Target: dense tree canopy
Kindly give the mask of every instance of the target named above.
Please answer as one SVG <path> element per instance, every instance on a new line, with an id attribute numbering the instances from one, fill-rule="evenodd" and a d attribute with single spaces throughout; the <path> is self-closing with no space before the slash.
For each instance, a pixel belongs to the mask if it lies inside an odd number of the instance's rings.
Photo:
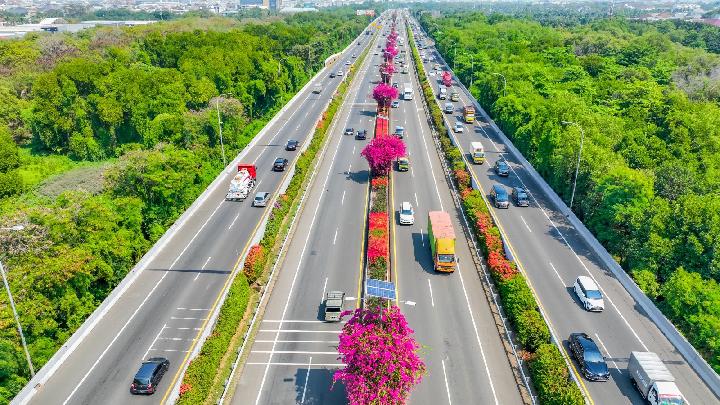
<path id="1" fill-rule="evenodd" d="M 231 19 L 188 19 L 127 29 L 99 28 L 72 35 L 31 34 L 20 40 L 0 41 L 0 227 L 20 223 L 27 225 L 22 232 L 0 232 L 0 258 L 8 266 L 10 282 L 35 367 L 42 366 L 118 283 L 148 249 L 216 176 L 223 166 L 219 148 L 218 111 L 222 120 L 225 149 L 231 157 L 247 144 L 270 117 L 302 87 L 332 53 L 337 52 L 362 31 L 370 20 L 347 9 L 275 18 L 250 23 Z M 0 404 L 7 403 L 25 383 L 29 374 L 5 294 L 0 294 Z M 70 167 L 87 168 L 90 174 L 83 184 L 75 173 L 48 179 L 48 173 L 63 173 L 54 167 L 59 161 Z M 53 187 L 53 198 L 38 189 Z"/>
<path id="2" fill-rule="evenodd" d="M 564 200 L 569 202 L 580 135 L 576 125 L 563 126 L 562 121 L 576 121 L 585 131 L 585 141 L 573 209 L 606 248 L 683 331 L 716 370 L 720 371 L 720 344 L 707 336 L 720 336 L 720 316 L 711 304 L 720 290 L 720 159 L 720 57 L 700 48 L 713 49 L 720 41 L 711 40 L 711 47 L 697 43 L 706 35 L 717 35 L 717 31 L 685 23 L 642 24 L 617 19 L 599 20 L 569 29 L 555 28 L 506 16 L 463 13 L 434 18 L 424 13 L 420 20 L 437 41 L 439 51 L 456 66 L 456 73 L 466 84 L 474 73 L 472 91 L 533 165 Z M 502 79 L 493 73 L 501 73 L 508 81 L 504 90 Z"/>

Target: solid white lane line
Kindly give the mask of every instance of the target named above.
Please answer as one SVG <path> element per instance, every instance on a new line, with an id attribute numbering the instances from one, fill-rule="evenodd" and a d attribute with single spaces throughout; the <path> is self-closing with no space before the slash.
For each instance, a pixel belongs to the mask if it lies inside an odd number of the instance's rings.
<path id="1" fill-rule="evenodd" d="M 200 308 L 188 308 L 178 307 L 177 310 L 197 311 L 207 311 L 210 309 Z"/>
<path id="2" fill-rule="evenodd" d="M 289 333 L 324 333 L 339 334 L 342 332 L 340 331 L 335 331 L 313 330 L 309 330 L 287 329 L 262 329 L 258 331 L 261 332 L 266 332 Z"/>
<path id="3" fill-rule="evenodd" d="M 270 354 L 276 353 L 281 354 L 320 354 L 325 355 L 329 354 L 332 355 L 336 355 L 339 353 L 336 351 L 281 351 L 277 350 L 273 351 L 265 350 L 252 350 L 251 353 Z"/>
<path id="4" fill-rule="evenodd" d="M 520 217 L 522 221 L 530 233 L 531 232 L 533 231 L 531 229 L 522 215 L 520 215 Z"/>
<path id="5" fill-rule="evenodd" d="M 310 356 L 309 359 L 305 382 L 304 384 L 302 396 L 300 403 L 304 404 L 309 377 L 311 367 L 312 363 L 312 356 Z"/>
<path id="6" fill-rule="evenodd" d="M 186 330 L 200 330 L 200 328 L 196 328 L 182 327 L 179 327 L 175 328 L 169 328 L 169 329 Z"/>
<path id="7" fill-rule="evenodd" d="M 610 352 L 609 352 L 607 348 L 604 344 L 600 337 L 596 332 L 595 335 L 598 341 L 602 347 L 606 354 L 608 358 L 612 358 L 612 356 Z M 619 368 L 615 361 L 613 360 L 611 360 L 611 361 L 615 368 L 619 370 Z"/>
<path id="8" fill-rule="evenodd" d="M 272 350 L 274 350 L 278 339 L 281 332 L 286 332 L 281 329 L 283 321 L 287 312 L 299 272 L 308 244 L 313 229 L 316 222 L 316 219 L 319 208 L 322 204 L 322 198 L 325 193 L 321 193 L 313 214 L 300 257 L 293 276 L 281 317 L 281 321 L 279 327 L 276 331 L 275 341 L 272 346 Z M 263 375 L 256 400 L 256 405 L 260 403 L 264 386 L 272 359 L 272 353 L 269 358 L 265 369 Z M 330 177 L 330 173 L 334 164 L 341 142 L 338 142 L 330 163 L 330 169 L 326 174 L 321 190 L 326 190 L 328 181 Z M 349 118 L 349 114 L 345 122 L 346 125 Z M 341 331 L 337 331 L 338 335 Z M 355 88 L 358 89 L 359 85 Z M 342 115 L 342 110 L 340 112 Z"/>
<path id="9" fill-rule="evenodd" d="M 430 279 L 428 279 L 428 285 L 430 294 L 431 302 L 432 307 L 434 307 L 434 300 L 432 288 Z"/>
<path id="10" fill-rule="evenodd" d="M 477 326 L 472 310 L 467 292 L 465 287 L 463 278 L 460 270 L 460 266 L 458 263 L 457 267 L 458 273 L 468 309 L 473 327 L 476 337 L 477 342 L 479 346 L 481 356 L 494 400 L 495 404 L 500 405 L 499 404 L 490 372 L 488 366 L 483 347 L 480 339 L 478 330 Z"/>
<path id="11" fill-rule="evenodd" d="M 344 205 L 344 200 L 346 192 L 344 189 L 341 201 L 341 205 Z"/>
<path id="12" fill-rule="evenodd" d="M 445 359 L 441 360 L 445 385 L 447 395 L 448 399 L 448 404 L 451 405 L 452 403 L 451 398 L 448 381 L 447 377 L 445 364 L 443 360 Z"/>
<path id="13" fill-rule="evenodd" d="M 333 245 L 337 244 L 336 243 L 336 239 L 338 234 L 338 229 L 340 228 L 336 228 L 336 229 L 333 240 Z"/>
<path id="14" fill-rule="evenodd" d="M 566 285 L 563 280 L 559 273 L 555 267 L 552 262 L 549 262 L 550 265 L 553 270 L 557 276 L 564 288 Z"/>
<path id="15" fill-rule="evenodd" d="M 329 277 L 326 277 L 324 282 L 322 295 L 321 296 L 320 304 L 322 304 L 324 300 L 325 296 L 326 289 L 328 278 Z M 337 236 L 337 232 L 336 230 L 336 234 Z"/>
<path id="16" fill-rule="evenodd" d="M 272 365 L 281 366 L 306 366 L 308 363 L 301 363 L 279 362 L 249 362 L 245 364 L 252 365 L 263 365 L 268 366 Z M 345 367 L 346 365 L 342 363 L 316 363 L 315 366 L 320 367 Z"/>
<path id="17" fill-rule="evenodd" d="M 279 340 L 276 342 L 281 343 L 319 343 L 338 344 L 339 342 L 338 340 L 334 341 L 318 340 Z M 255 340 L 255 342 L 262 343 L 271 343 L 275 341 L 273 340 Z"/>
<path id="18" fill-rule="evenodd" d="M 208 263 L 211 259 L 209 256 L 201 268 L 200 271 L 197 272 L 195 277 L 193 281 L 195 281 L 197 280 L 199 276 L 205 268 Z"/>
<path id="19" fill-rule="evenodd" d="M 422 246 L 424 246 L 424 233 L 422 229 L 420 230 L 421 242 Z"/>
<path id="20" fill-rule="evenodd" d="M 414 171 L 412 167 L 410 169 L 411 173 L 411 177 L 415 178 L 413 177 L 415 177 L 414 175 Z"/>
<path id="21" fill-rule="evenodd" d="M 240 213 L 238 213 L 235 217 L 232 222 L 228 227 L 227 230 L 228 228 L 228 230 L 232 228 L 232 227 L 235 223 L 239 217 Z"/>
<path id="22" fill-rule="evenodd" d="M 354 155 L 356 150 L 356 145 L 353 146 L 353 150 L 352 154 Z"/>
<path id="23" fill-rule="evenodd" d="M 417 198 L 417 193 L 414 193 L 414 197 L 416 202 L 416 204 L 415 208 L 418 208 L 419 207 L 418 196 Z"/>

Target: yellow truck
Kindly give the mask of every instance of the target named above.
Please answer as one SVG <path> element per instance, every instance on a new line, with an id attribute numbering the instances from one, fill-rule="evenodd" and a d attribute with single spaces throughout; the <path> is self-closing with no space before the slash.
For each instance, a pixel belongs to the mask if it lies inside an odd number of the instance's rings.
<path id="1" fill-rule="evenodd" d="M 473 106 L 465 106 L 463 109 L 463 115 L 465 122 L 469 124 L 474 122 L 475 118 L 475 110 Z"/>
<path id="2" fill-rule="evenodd" d="M 473 163 L 478 164 L 483 164 L 485 160 L 485 154 L 483 146 L 481 142 L 471 142 L 471 150 Z"/>
<path id="3" fill-rule="evenodd" d="M 435 271 L 444 272 L 454 272 L 456 267 L 455 246 L 455 235 L 450 216 L 447 212 L 441 211 L 430 211 L 428 215 L 428 235 Z"/>

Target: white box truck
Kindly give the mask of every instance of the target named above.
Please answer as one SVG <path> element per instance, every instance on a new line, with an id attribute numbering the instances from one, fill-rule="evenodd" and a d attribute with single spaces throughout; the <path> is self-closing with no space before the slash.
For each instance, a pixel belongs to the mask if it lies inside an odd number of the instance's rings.
<path id="1" fill-rule="evenodd" d="M 657 354 L 652 352 L 640 352 L 632 351 L 630 357 L 628 364 L 628 371 L 631 381 L 648 403 L 652 405 L 682 405 L 686 403 L 683 396 L 675 383 L 675 379 Z"/>
<path id="2" fill-rule="evenodd" d="M 411 83 L 405 83 L 404 86 L 403 95 L 403 99 L 406 100 L 412 100 L 413 96 L 413 91 Z"/>

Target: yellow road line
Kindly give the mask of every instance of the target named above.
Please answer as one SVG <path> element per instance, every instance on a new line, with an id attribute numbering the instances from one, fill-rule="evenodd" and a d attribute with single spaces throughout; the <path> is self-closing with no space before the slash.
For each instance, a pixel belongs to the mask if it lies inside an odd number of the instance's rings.
<path id="1" fill-rule="evenodd" d="M 388 215 L 389 219 L 392 218 L 392 225 L 393 253 L 393 260 L 391 263 L 392 270 L 394 275 L 394 282 L 396 297 L 395 301 L 396 305 L 399 305 L 399 281 L 397 273 L 397 267 L 396 260 L 397 262 L 396 245 L 396 225 L 395 220 L 394 197 L 394 187 L 392 184 L 393 173 L 391 168 L 389 187 L 391 187 L 391 192 L 390 201 L 391 209 Z"/>
<path id="2" fill-rule="evenodd" d="M 514 259 L 518 267 L 525 277 L 527 283 L 536 299 L 538 305 L 541 309 L 543 313 L 549 313 L 543 306 L 535 289 L 527 275 L 525 268 L 511 243 L 507 233 L 498 220 L 494 220 L 495 224 L 501 232 L 508 247 L 512 253 Z M 594 405 L 594 402 L 584 382 L 582 377 L 578 372 L 569 354 L 561 341 L 557 341 L 557 345 L 560 349 L 562 353 L 564 353 L 573 373 L 575 374 L 577 380 L 585 394 L 590 404 Z M 485 192 L 474 170 L 463 153 L 463 158 L 470 169 L 469 171 L 480 189 L 482 197 L 494 218 L 498 218 L 494 209 L 487 199 Z M 556 330 L 549 318 L 544 318 L 551 330 Z M 560 339 L 556 332 L 554 335 Z"/>

